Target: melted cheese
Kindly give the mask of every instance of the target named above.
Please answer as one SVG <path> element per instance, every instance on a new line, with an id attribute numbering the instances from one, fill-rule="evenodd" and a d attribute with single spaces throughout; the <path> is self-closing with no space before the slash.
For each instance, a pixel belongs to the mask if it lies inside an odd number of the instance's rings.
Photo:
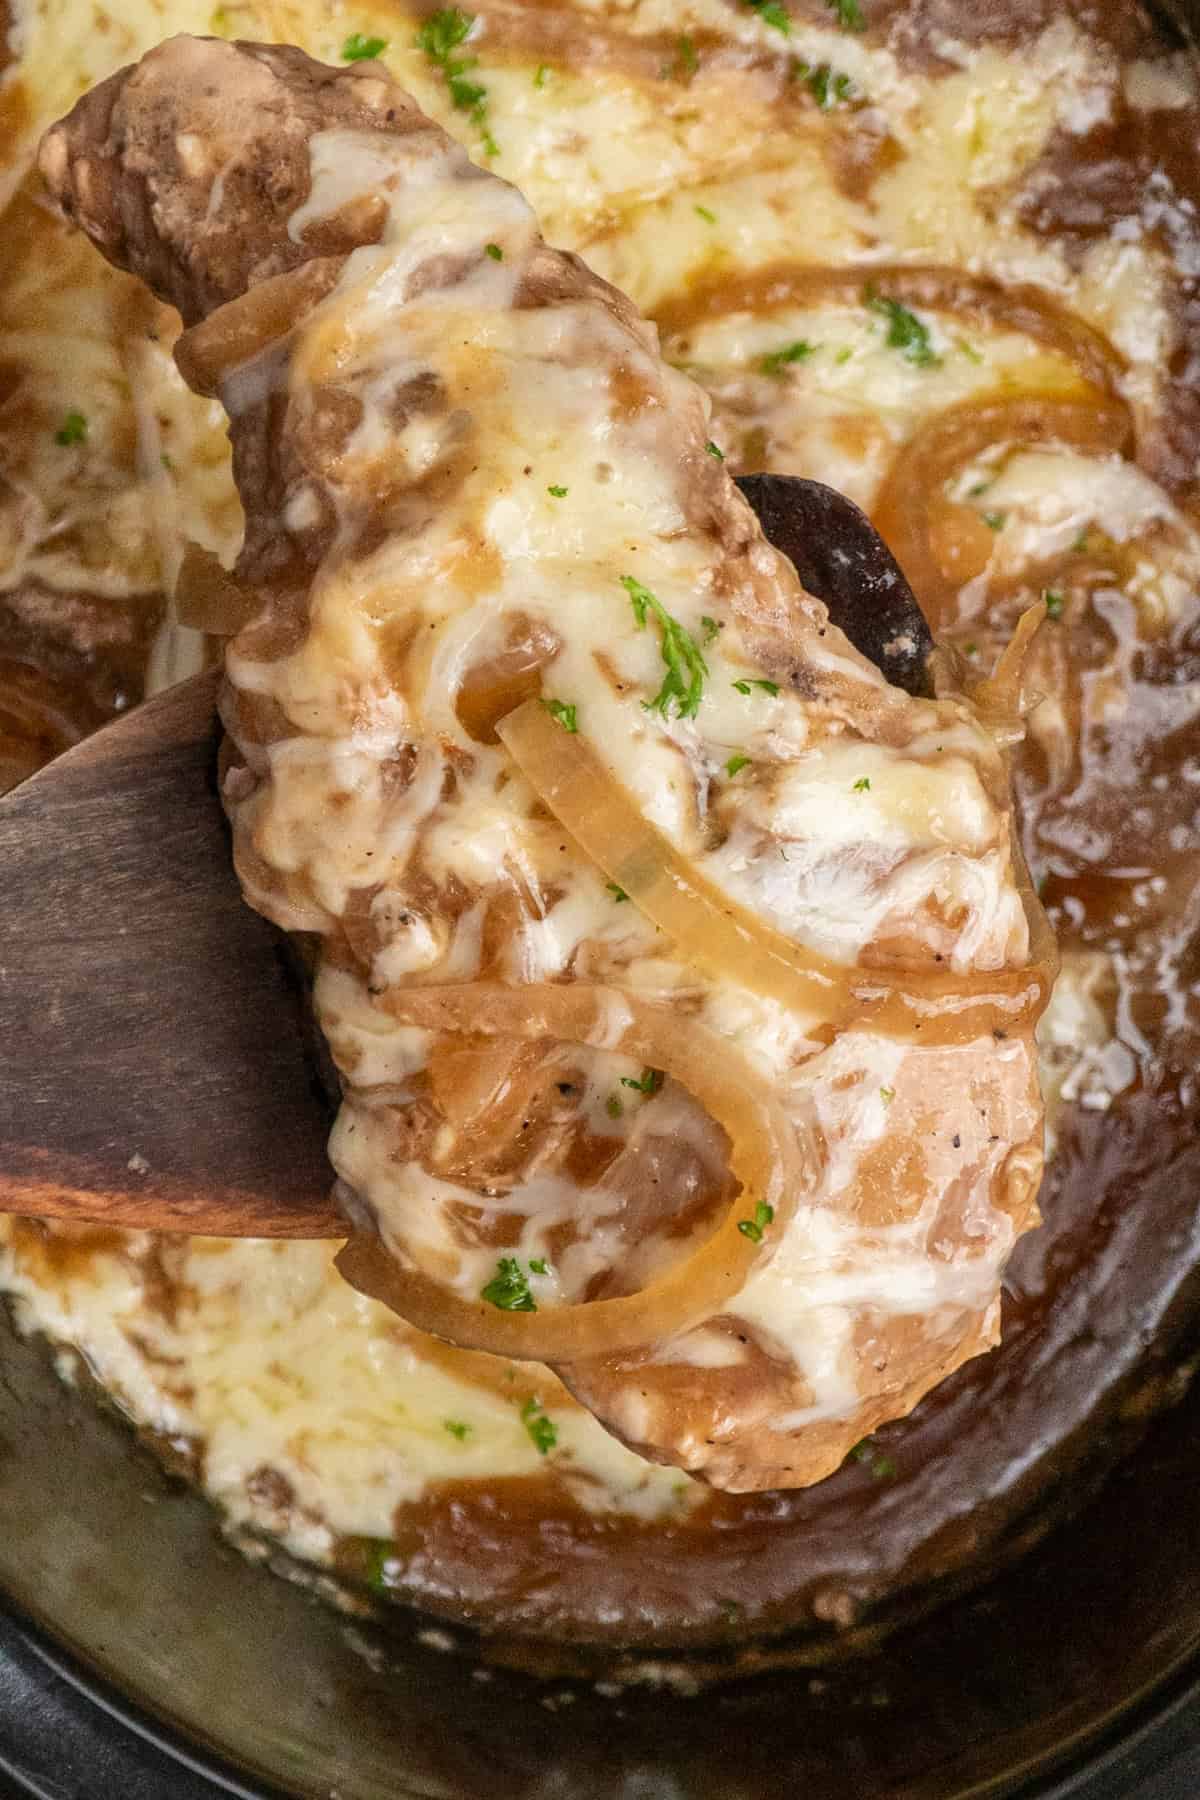
<path id="1" fill-rule="evenodd" d="M 839 119 L 773 112 L 771 82 L 736 69 L 701 70 L 692 85 L 553 65 L 538 79 L 539 56 L 477 47 L 501 173 L 520 183 L 552 240 L 577 249 L 649 310 L 702 276 L 801 255 L 841 263 L 901 255 L 1042 281 L 1130 357 L 1126 393 L 1152 408 L 1169 329 L 1157 250 L 1141 241 L 1094 245 L 1076 266 L 991 203 L 993 189 L 1030 163 L 1058 124 L 1078 131 L 1102 114 L 1114 70 L 1069 23 L 1014 52 L 935 46 L 959 65 L 951 78 L 905 73 L 888 53 L 828 28 L 798 22 L 789 49 L 847 71 L 903 154 L 863 199 L 839 190 L 822 147 Z M 176 29 L 294 41 L 333 61 L 349 28 L 388 38 L 386 59 L 427 109 L 475 151 L 479 136 L 411 41 L 416 22 L 369 4 L 347 19 L 293 0 L 212 7 L 187 0 L 113 0 L 99 17 L 84 0 L 26 0 L 15 9 L 17 64 L 3 79 L 25 117 L 0 173 L 6 246 L 34 246 L 0 264 L 0 362 L 23 367 L 33 417 L 3 439 L 4 467 L 19 495 L 0 504 L 0 583 L 30 577 L 113 599 L 171 585 L 182 541 L 195 539 L 230 561 L 241 535 L 219 408 L 185 393 L 165 354 L 172 328 L 162 309 L 129 312 L 131 288 L 19 194 L 38 132 L 90 84 Z M 236 1521 L 281 1530 L 297 1552 L 322 1558 L 339 1530 L 388 1535 L 392 1509 L 441 1480 L 531 1472 L 544 1467 L 511 1409 L 448 1377 L 412 1335 L 329 1277 L 324 1252 L 306 1245 L 194 1245 L 185 1258 L 190 1298 L 181 1323 L 168 1331 L 124 1259 L 96 1255 L 85 1278 L 56 1283 L 19 1244 L 7 1250 L 3 1281 L 21 1297 L 24 1319 L 80 1350 L 137 1421 L 204 1441 L 204 1482 Z M 700 332 L 685 358 L 716 397 L 713 436 L 732 455 L 751 425 L 767 429 L 773 467 L 819 474 L 868 504 L 893 447 L 944 405 L 998 383 L 1058 390 L 1070 372 L 1020 337 L 929 319 L 942 366 L 920 371 L 885 346 L 878 321 L 836 307 L 721 319 Z M 664 831 L 687 837 L 689 771 L 772 740 L 780 708 L 748 706 L 724 690 L 705 742 L 629 730 L 636 709 L 601 696 L 606 737 L 625 751 L 620 769 Z M 852 1379 L 835 1253 L 816 1222 L 752 1303 L 763 1330 L 786 1328 L 793 1282 L 820 1303 L 800 1352 L 822 1412 L 849 1402 Z M 628 907 L 614 907 L 600 880 L 582 878 L 514 955 L 522 970 L 552 975 L 584 944 L 610 939 L 651 987 L 679 980 Z M 589 496 L 596 468 L 575 446 L 539 445 L 536 480 L 494 509 L 488 528 L 507 545 L 541 552 L 572 530 L 571 555 L 589 555 L 587 506 L 565 515 L 545 492 L 552 481 Z M 553 1390 L 561 1438 L 606 1506 L 668 1518 L 687 1482 L 625 1452 Z M 329 969 L 321 1001 L 341 1058 L 357 1055 L 363 1080 L 401 1085 L 428 1053 L 422 1034 L 398 1029 Z M 705 1020 L 738 1040 L 774 1080 L 812 1054 L 805 1021 L 726 986 L 706 997 Z M 1069 971 L 1044 1030 L 1047 1081 L 1090 1083 L 1110 1037 L 1095 985 Z M 752 11 L 710 3 L 641 5 L 634 18 L 599 1 L 574 10 L 645 32 L 712 32 L 759 52 L 781 45 Z M 450 951 L 397 917 L 378 960 L 383 981 L 441 963 L 459 980 L 479 965 L 477 908 L 456 922 Z M 435 867 L 478 875 L 495 862 L 496 808 L 479 796 L 426 847 Z M 1026 518 L 1057 504 L 1055 459 L 1022 457 L 1009 464 L 1004 556 L 1024 554 Z M 461 635 L 444 619 L 422 697 L 432 710 L 488 625 L 467 615 Z M 620 593 L 600 606 L 629 678 L 643 690 L 656 676 L 654 643 L 634 637 Z M 1191 75 L 1177 62 L 1132 65 L 1123 78 L 1136 105 L 1190 92 Z M 759 381 L 753 418 L 744 407 L 756 357 L 800 336 L 821 348 L 779 380 Z M 279 1467 L 301 1494 L 304 1518 L 285 1525 L 246 1483 L 260 1466 Z M 359 798 L 370 735 L 302 774 Z M 1133 521 L 1154 508 L 1123 474 L 1105 475 L 1104 506 Z M 883 1130 L 885 1071 L 874 1069 L 854 1116 L 866 1142 Z M 831 943 L 848 955 L 878 916 L 859 892 Z M 156 653 L 155 680 L 183 672 L 195 651 L 168 629 Z M 273 820 L 279 856 L 303 860 L 310 850 L 301 815 Z M 56 425 L 76 407 L 90 420 L 86 453 L 54 445 Z M 795 927 L 828 934 L 831 900 L 813 871 L 815 906 Z M 344 895 L 346 870 L 318 868 L 315 912 Z M 330 701 L 316 675 L 304 693 L 292 700 L 316 721 Z M 696 571 L 679 567 L 662 584 L 683 612 Z M 414 427 L 396 448 L 415 464 L 437 451 Z M 352 837 L 366 848 L 378 823 L 368 803 Z M 824 790 L 825 816 L 834 824 L 845 770 Z M 462 1444 L 443 1429 L 445 1416 L 473 1426 Z M 707 1339 L 682 1352 L 696 1363 L 716 1353 Z M 1165 554 L 1162 537 L 1148 540 L 1151 573 Z"/>

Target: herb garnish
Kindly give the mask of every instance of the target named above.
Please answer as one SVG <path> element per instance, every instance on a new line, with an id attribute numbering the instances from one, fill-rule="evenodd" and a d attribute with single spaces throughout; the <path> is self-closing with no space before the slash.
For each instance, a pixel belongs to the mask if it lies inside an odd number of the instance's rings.
<path id="1" fill-rule="evenodd" d="M 826 3 L 835 15 L 837 23 L 845 30 L 856 32 L 864 31 L 866 24 L 858 0 L 826 0 Z"/>
<path id="2" fill-rule="evenodd" d="M 376 59 L 387 47 L 387 40 L 380 37 L 368 37 L 358 31 L 347 37 L 342 45 L 341 56 L 343 61 L 350 62 Z"/>
<path id="3" fill-rule="evenodd" d="M 738 1231 L 755 1243 L 761 1243 L 765 1228 L 773 1222 L 775 1217 L 774 1208 L 761 1200 L 755 1204 L 754 1217 L 738 1220 Z"/>
<path id="4" fill-rule="evenodd" d="M 569 491 L 568 486 L 556 484 L 551 484 L 547 487 L 547 491 L 552 497 L 559 498 L 566 497 Z"/>
<path id="5" fill-rule="evenodd" d="M 568 704 L 556 699 L 542 698 L 540 703 L 544 708 L 568 734 L 577 734 L 577 703 Z"/>
<path id="6" fill-rule="evenodd" d="M 537 1306 L 529 1287 L 528 1278 L 515 1257 L 502 1257 L 498 1262 L 496 1275 L 481 1289 L 481 1298 L 501 1310 L 512 1312 L 537 1312 Z"/>
<path id="7" fill-rule="evenodd" d="M 493 242 L 490 242 L 485 245 L 485 252 L 489 258 L 498 262 L 503 260 L 503 250 L 499 245 Z"/>
<path id="8" fill-rule="evenodd" d="M 629 894 L 618 884 L 610 881 L 605 884 L 607 889 L 613 896 L 616 903 L 628 902 L 630 898 Z"/>
<path id="9" fill-rule="evenodd" d="M 725 462 L 725 454 L 714 441 L 710 440 L 705 445 L 706 452 L 716 460 L 720 462 Z"/>
<path id="10" fill-rule="evenodd" d="M 652 701 L 642 703 L 647 710 L 657 711 L 665 718 L 669 718 L 672 702 L 679 717 L 693 717 L 698 709 L 708 668 L 694 638 L 665 608 L 651 591 L 633 577 L 621 576 L 621 584 L 629 594 L 638 629 L 645 628 L 648 612 L 652 612 L 660 626 L 662 634 L 661 653 L 667 672 L 659 692 Z"/>
<path id="11" fill-rule="evenodd" d="M 89 433 L 89 427 L 87 417 L 79 411 L 72 410 L 66 414 L 60 427 L 55 434 L 55 442 L 62 447 L 86 443 Z"/>
<path id="12" fill-rule="evenodd" d="M 1062 615 L 1064 603 L 1064 597 L 1061 591 L 1047 589 L 1043 590 L 1042 597 L 1046 607 L 1047 618 L 1058 619 Z"/>
<path id="13" fill-rule="evenodd" d="M 759 15 L 765 24 L 775 29 L 785 36 L 791 36 L 791 18 L 780 0 L 744 0 L 745 4 Z"/>
<path id="14" fill-rule="evenodd" d="M 536 89 L 540 89 L 544 88 L 549 71 L 548 66 L 543 64 L 538 66 L 533 79 L 533 84 Z"/>
<path id="15" fill-rule="evenodd" d="M 679 37 L 675 65 L 684 81 L 689 81 L 699 68 L 699 58 L 693 41 L 687 34 Z"/>
<path id="16" fill-rule="evenodd" d="M 661 1087 L 663 1080 L 662 1071 L 648 1068 L 643 1070 L 641 1078 L 625 1077 L 620 1077 L 621 1085 L 647 1095 L 652 1095 Z"/>
<path id="17" fill-rule="evenodd" d="M 441 69 L 446 81 L 452 103 L 456 109 L 465 112 L 480 132 L 485 155 L 492 158 L 498 154 L 498 147 L 487 125 L 487 90 L 481 85 L 468 79 L 468 72 L 478 64 L 475 57 L 455 58 L 453 53 L 466 39 L 475 23 L 475 17 L 453 7 L 439 10 L 428 18 L 416 36 L 415 43 L 435 65 Z"/>
<path id="18" fill-rule="evenodd" d="M 717 216 L 711 209 L 698 203 L 694 204 L 694 210 L 698 216 L 708 224 L 713 225 L 717 224 Z"/>
<path id="19" fill-rule="evenodd" d="M 990 511 L 982 514 L 984 523 L 993 531 L 997 532 L 1001 530 L 1007 521 L 1007 513 L 1003 511 Z"/>
<path id="20" fill-rule="evenodd" d="M 472 1428 L 467 1422 L 451 1419 L 444 1419 L 443 1424 L 444 1429 L 453 1437 L 461 1442 L 467 1438 Z"/>
<path id="21" fill-rule="evenodd" d="M 868 1465 L 872 1479 L 885 1480 L 894 1477 L 898 1471 L 894 1460 L 885 1454 L 878 1453 L 870 1438 L 866 1438 L 853 1447 L 849 1453 L 849 1459 Z"/>
<path id="22" fill-rule="evenodd" d="M 762 356 L 759 362 L 760 371 L 769 375 L 780 376 L 786 366 L 798 363 L 806 359 L 814 353 L 815 346 L 804 340 L 796 340 L 789 344 Z"/>
<path id="23" fill-rule="evenodd" d="M 753 689 L 759 689 L 771 696 L 776 696 L 779 692 L 778 684 L 768 679 L 762 678 L 737 679 L 731 684 L 735 690 L 745 696 L 749 696 Z"/>
<path id="24" fill-rule="evenodd" d="M 726 774 L 730 777 L 735 776 L 743 768 L 750 764 L 751 759 L 743 753 L 736 753 L 728 759 L 725 765 Z"/>
<path id="25" fill-rule="evenodd" d="M 549 1274 L 549 1264 L 546 1258 L 531 1258 L 529 1266 L 532 1273 L 542 1276 Z"/>
<path id="26" fill-rule="evenodd" d="M 853 783 L 853 792 L 862 792 L 869 791 L 871 787 L 871 783 L 870 778 L 865 776 L 859 778 Z"/>
<path id="27" fill-rule="evenodd" d="M 622 1103 L 617 1095 L 613 1094 L 609 1098 L 606 1103 L 606 1111 L 609 1117 L 615 1120 L 621 1117 L 623 1113 Z"/>
<path id="28" fill-rule="evenodd" d="M 901 351 L 907 360 L 919 367 L 936 366 L 941 360 L 933 348 L 928 327 L 913 312 L 898 301 L 879 294 L 873 285 L 868 285 L 864 292 L 864 301 L 868 309 L 888 320 L 887 346 Z"/>
<path id="29" fill-rule="evenodd" d="M 895 1089 L 889 1086 L 881 1086 L 879 1091 L 881 1100 L 885 1106 L 890 1105 L 895 1096 Z"/>
<path id="30" fill-rule="evenodd" d="M 853 84 L 849 75 L 835 70 L 827 62 L 813 66 L 798 59 L 794 65 L 794 76 L 806 86 L 821 110 L 830 110 L 840 104 L 848 103 L 854 96 Z"/>
<path id="31" fill-rule="evenodd" d="M 538 1398 L 532 1397 L 521 1406 L 520 1416 L 527 1432 L 540 1455 L 545 1455 L 557 1445 L 557 1428 L 551 1419 L 546 1415 Z"/>
<path id="32" fill-rule="evenodd" d="M 700 622 L 704 632 L 704 645 L 708 646 L 716 639 L 720 631 L 720 627 L 717 621 L 710 616 L 702 615 Z"/>

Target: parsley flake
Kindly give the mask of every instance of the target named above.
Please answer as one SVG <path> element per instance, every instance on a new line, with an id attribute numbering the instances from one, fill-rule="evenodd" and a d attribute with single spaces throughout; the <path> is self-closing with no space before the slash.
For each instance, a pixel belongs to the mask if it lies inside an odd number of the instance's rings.
<path id="1" fill-rule="evenodd" d="M 511 1312 L 537 1312 L 537 1306 L 529 1287 L 528 1278 L 515 1257 L 502 1257 L 498 1262 L 496 1275 L 482 1288 L 480 1297 L 500 1310 Z"/>
<path id="2" fill-rule="evenodd" d="M 552 484 L 548 486 L 547 491 L 552 497 L 559 498 L 566 497 L 569 491 L 568 487 L 564 485 Z"/>
<path id="3" fill-rule="evenodd" d="M 885 1106 L 890 1105 L 895 1096 L 895 1089 L 889 1086 L 881 1086 L 879 1091 L 881 1100 Z"/>
<path id="4" fill-rule="evenodd" d="M 778 377 L 786 367 L 805 360 L 814 353 L 815 347 L 802 338 L 760 357 L 759 367 L 763 373 Z"/>
<path id="5" fill-rule="evenodd" d="M 1042 597 L 1046 607 L 1047 618 L 1056 619 L 1061 617 L 1064 605 L 1064 597 L 1061 591 L 1047 589 L 1043 590 Z"/>
<path id="6" fill-rule="evenodd" d="M 576 703 L 565 703 L 556 699 L 542 698 L 540 704 L 568 734 L 575 735 L 578 731 Z"/>
<path id="7" fill-rule="evenodd" d="M 606 1103 L 606 1111 L 609 1117 L 615 1120 L 623 1115 L 622 1103 L 617 1095 L 613 1094 L 608 1099 Z"/>
<path id="8" fill-rule="evenodd" d="M 647 1068 L 643 1070 L 641 1078 L 625 1077 L 620 1078 L 622 1086 L 647 1095 L 652 1095 L 662 1086 L 663 1076 L 661 1071 Z"/>
<path id="9" fill-rule="evenodd" d="M 867 27 L 858 0 L 826 0 L 826 4 L 835 15 L 838 25 L 847 31 L 862 32 Z"/>
<path id="10" fill-rule="evenodd" d="M 373 36 L 369 37 L 360 32 L 355 32 L 347 37 L 342 46 L 341 53 L 342 61 L 352 62 L 377 59 L 387 47 L 387 39 Z"/>
<path id="11" fill-rule="evenodd" d="M 984 522 L 992 531 L 997 532 L 1001 530 L 1007 521 L 1007 513 L 1003 511 L 989 511 L 982 515 Z"/>
<path id="12" fill-rule="evenodd" d="M 462 1443 L 469 1435 L 472 1428 L 467 1422 L 451 1419 L 446 1419 L 442 1422 L 445 1430 L 453 1437 Z"/>
<path id="13" fill-rule="evenodd" d="M 653 613 L 662 632 L 661 653 L 667 672 L 658 693 L 652 701 L 643 703 L 646 710 L 657 711 L 665 718 L 670 718 L 673 703 L 678 717 L 693 717 L 698 710 L 708 669 L 700 650 L 691 634 L 670 614 L 651 591 L 631 576 L 621 576 L 621 584 L 629 595 L 638 630 L 645 628 L 648 613 Z"/>
<path id="14" fill-rule="evenodd" d="M 745 4 L 752 10 L 757 13 L 764 23 L 786 36 L 791 36 L 791 18 L 780 0 L 744 0 Z"/>
<path id="15" fill-rule="evenodd" d="M 363 1557 L 363 1580 L 370 1590 L 379 1595 L 387 1595 L 392 1585 L 389 1576 L 389 1565 L 396 1563 L 397 1547 L 393 1540 L 370 1538 L 356 1540 Z"/>
<path id="16" fill-rule="evenodd" d="M 765 1202 L 760 1201 L 756 1203 L 753 1217 L 739 1220 L 738 1229 L 740 1233 L 755 1243 L 761 1243 L 765 1229 L 775 1220 L 774 1208 Z"/>
<path id="17" fill-rule="evenodd" d="M 696 202 L 694 209 L 697 215 L 708 224 L 713 225 L 717 224 L 717 216 L 711 209 Z"/>
<path id="18" fill-rule="evenodd" d="M 549 71 L 548 65 L 542 65 L 538 66 L 533 79 L 533 84 L 536 89 L 540 89 L 544 88 Z"/>
<path id="19" fill-rule="evenodd" d="M 706 452 L 716 460 L 720 462 L 725 462 L 725 454 L 714 441 L 710 440 L 705 445 Z"/>
<path id="20" fill-rule="evenodd" d="M 485 154 L 490 158 L 498 155 L 498 147 L 487 124 L 487 88 L 467 78 L 470 70 L 477 66 L 475 57 L 457 58 L 452 54 L 467 38 L 475 23 L 475 16 L 454 7 L 439 10 L 427 19 L 415 38 L 415 44 L 444 75 L 453 107 L 467 114 L 480 133 Z"/>
<path id="21" fill-rule="evenodd" d="M 897 1466 L 892 1458 L 877 1451 L 869 1437 L 854 1446 L 848 1454 L 848 1459 L 867 1465 L 873 1480 L 884 1480 L 893 1478 L 897 1472 Z"/>
<path id="22" fill-rule="evenodd" d="M 854 96 L 853 84 L 849 75 L 835 70 L 827 62 L 813 66 L 797 59 L 793 67 L 793 75 L 806 86 L 819 107 L 823 110 L 831 110 L 839 105 L 848 103 Z"/>
<path id="23" fill-rule="evenodd" d="M 547 1259 L 543 1258 L 531 1258 L 529 1265 L 531 1272 L 540 1276 L 546 1276 L 549 1272 L 549 1265 Z"/>
<path id="24" fill-rule="evenodd" d="M 699 65 L 699 58 L 693 41 L 687 34 L 679 37 L 675 65 L 683 80 L 688 81 L 697 72 Z"/>
<path id="25" fill-rule="evenodd" d="M 490 242 L 485 245 L 485 252 L 488 257 L 498 262 L 503 261 L 504 254 L 502 248 L 494 242 Z"/>
<path id="26" fill-rule="evenodd" d="M 520 1417 L 530 1438 L 540 1455 L 545 1455 L 557 1445 L 557 1428 L 551 1419 L 546 1415 L 538 1398 L 532 1397 L 521 1406 Z"/>
<path id="27" fill-rule="evenodd" d="M 854 782 L 852 791 L 857 792 L 865 792 L 870 790 L 871 786 L 870 778 L 865 776 L 859 778 Z"/>
<path id="28" fill-rule="evenodd" d="M 764 678 L 737 679 L 731 684 L 735 690 L 745 696 L 749 696 L 754 689 L 760 689 L 772 697 L 778 695 L 779 687 L 777 683 Z"/>
<path id="29" fill-rule="evenodd" d="M 716 639 L 720 631 L 720 627 L 717 621 L 710 616 L 704 615 L 700 621 L 704 634 L 703 642 L 706 647 Z"/>
<path id="30" fill-rule="evenodd" d="M 61 446 L 69 446 L 81 444 L 87 441 L 89 433 L 89 425 L 86 416 L 81 412 L 73 410 L 66 414 L 61 425 L 55 434 L 55 442 Z"/>
<path id="31" fill-rule="evenodd" d="M 921 319 L 899 301 L 880 295 L 871 284 L 864 291 L 865 303 L 870 310 L 888 321 L 888 329 L 885 341 L 888 347 L 900 350 L 907 360 L 919 367 L 937 366 L 941 359 L 933 349 L 928 328 Z"/>
<path id="32" fill-rule="evenodd" d="M 744 767 L 749 766 L 751 759 L 743 753 L 736 753 L 728 759 L 725 765 L 726 774 L 730 777 L 736 776 Z"/>
<path id="33" fill-rule="evenodd" d="M 605 884 L 607 889 L 613 896 L 616 903 L 628 902 L 630 898 L 629 894 L 618 884 L 610 881 Z"/>

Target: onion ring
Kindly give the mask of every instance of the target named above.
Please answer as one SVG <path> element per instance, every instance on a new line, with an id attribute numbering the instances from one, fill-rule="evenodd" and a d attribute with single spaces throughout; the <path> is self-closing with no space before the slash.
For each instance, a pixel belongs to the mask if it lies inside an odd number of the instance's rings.
<path id="1" fill-rule="evenodd" d="M 378 1002 L 403 1022 L 446 1033 L 569 1041 L 628 1055 L 675 1076 L 731 1138 L 730 1168 L 741 1188 L 718 1227 L 700 1247 L 635 1294 L 524 1312 L 503 1312 L 482 1299 L 466 1299 L 399 1258 L 380 1238 L 358 1229 L 337 1257 L 338 1270 L 354 1287 L 387 1305 L 419 1328 L 462 1347 L 520 1359 L 567 1361 L 630 1350 L 683 1333 L 718 1313 L 723 1302 L 743 1287 L 755 1262 L 779 1239 L 805 1182 L 795 1128 L 737 1052 L 707 1028 L 681 1021 L 677 1014 L 616 989 L 578 984 L 517 986 L 474 983 L 452 987 L 399 989 L 385 993 Z M 760 1202 L 773 1209 L 773 1222 L 758 1241 L 738 1228 Z"/>
<path id="2" fill-rule="evenodd" d="M 709 881 L 649 822 L 582 733 L 565 734 L 537 702 L 527 702 L 498 724 L 498 735 L 539 797 L 585 852 L 689 958 L 715 973 L 802 1013 L 820 1005 L 839 1030 L 856 1018 L 865 1028 L 930 1044 L 967 1041 L 995 1030 L 998 1016 L 1010 1031 L 1044 1009 L 1056 970 L 1038 958 L 1019 970 L 977 971 L 961 975 L 946 971 L 839 964 L 797 944 L 763 923 Z M 1039 942 L 1040 903 L 1026 899 L 1031 943 Z"/>

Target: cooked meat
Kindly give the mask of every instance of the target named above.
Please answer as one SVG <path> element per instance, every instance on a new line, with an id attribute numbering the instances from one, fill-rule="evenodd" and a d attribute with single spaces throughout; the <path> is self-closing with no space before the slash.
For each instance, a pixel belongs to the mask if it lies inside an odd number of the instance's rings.
<path id="1" fill-rule="evenodd" d="M 224 795 L 246 898 L 280 925 L 321 939 L 315 1001 L 346 1095 L 330 1148 L 357 1231 L 345 1268 L 423 1326 L 467 1345 L 547 1360 L 608 1427 L 643 1452 L 734 1490 L 811 1483 L 998 1333 L 1000 1272 L 1017 1236 L 1035 1221 L 1042 1134 L 1031 1037 L 1050 979 L 1038 908 L 1014 860 L 1005 756 L 974 706 L 952 691 L 922 702 L 890 688 L 844 639 L 764 538 L 709 444 L 707 400 L 659 358 L 654 330 L 576 258 L 547 249 L 521 196 L 478 168 L 375 66 L 327 70 L 293 49 L 176 38 L 94 91 L 44 141 L 41 166 L 56 197 L 108 256 L 183 313 L 180 368 L 227 407 L 248 529 L 237 572 L 251 615 L 226 652 Z M 980 693 L 995 724 L 1003 681 Z"/>

